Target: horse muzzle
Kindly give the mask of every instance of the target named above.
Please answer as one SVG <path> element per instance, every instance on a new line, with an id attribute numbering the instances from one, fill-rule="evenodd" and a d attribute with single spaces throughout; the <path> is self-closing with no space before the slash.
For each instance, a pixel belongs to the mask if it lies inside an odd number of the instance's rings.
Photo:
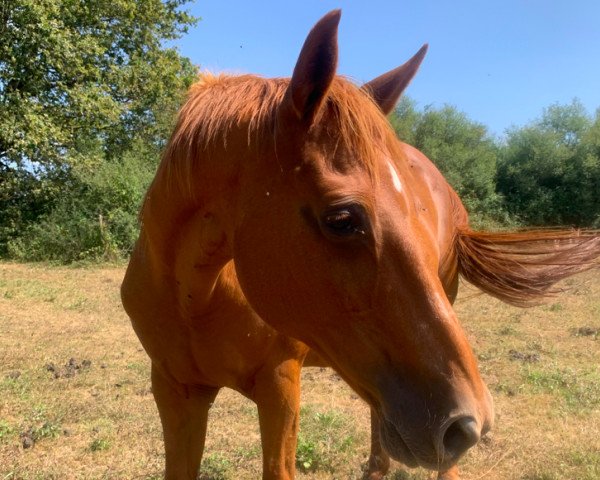
<path id="1" fill-rule="evenodd" d="M 376 409 L 380 422 L 380 436 L 382 445 L 391 457 L 411 467 L 419 466 L 433 470 L 442 471 L 451 467 L 493 427 L 493 401 L 486 387 L 480 403 L 464 401 L 462 408 L 455 403 L 449 411 L 437 409 L 432 405 L 425 409 L 407 408 L 398 410 Z"/>
<path id="2" fill-rule="evenodd" d="M 480 439 L 491 427 L 487 424 L 481 425 L 474 417 L 467 415 L 457 415 L 444 422 L 434 436 L 426 435 L 414 436 L 397 428 L 395 424 L 385 418 L 381 420 L 380 434 L 382 445 L 391 457 L 411 467 L 419 466 L 438 471 L 443 471 L 454 465 L 467 450 L 478 443 Z"/>

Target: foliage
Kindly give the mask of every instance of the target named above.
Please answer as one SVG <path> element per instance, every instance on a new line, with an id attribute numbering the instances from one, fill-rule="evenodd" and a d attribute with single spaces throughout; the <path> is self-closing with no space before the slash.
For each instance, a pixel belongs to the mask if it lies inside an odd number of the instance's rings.
<path id="1" fill-rule="evenodd" d="M 581 412 L 582 409 L 593 408 L 600 405 L 600 371 L 594 368 L 583 372 L 576 372 L 569 370 L 561 370 L 553 368 L 530 368 L 523 372 L 527 383 L 539 391 L 556 394 L 564 400 L 566 405 Z"/>
<path id="2" fill-rule="evenodd" d="M 415 146 L 416 129 L 422 118 L 422 112 L 417 111 L 416 102 L 409 97 L 405 96 L 401 98 L 394 111 L 390 114 L 389 119 L 391 125 L 399 139 L 407 144 Z"/>
<path id="3" fill-rule="evenodd" d="M 0 256 L 26 260 L 51 260 L 63 262 L 116 259 L 129 253 L 138 232 L 137 212 L 169 134 L 182 97 L 195 78 L 195 67 L 167 43 L 181 36 L 197 21 L 182 8 L 191 0 L 0 0 Z M 600 109 L 592 118 L 579 102 L 548 107 L 538 121 L 524 127 L 510 129 L 504 142 L 495 141 L 483 127 L 452 106 L 418 109 L 412 100 L 404 98 L 389 119 L 399 138 L 421 150 L 438 166 L 468 208 L 473 226 L 481 228 L 499 228 L 516 225 L 564 225 L 600 227 Z"/>
<path id="4" fill-rule="evenodd" d="M 14 430 L 14 428 L 9 425 L 5 420 L 0 420 L 0 442 L 1 442 L 13 434 Z"/>
<path id="5" fill-rule="evenodd" d="M 8 242 L 22 233 L 25 226 L 31 224 L 44 213 L 50 210 L 55 200 L 60 193 L 62 181 L 62 172 L 57 172 L 52 175 L 47 175 L 40 177 L 25 169 L 17 169 L 5 168 L 0 165 L 0 255 L 6 255 Z"/>
<path id="6" fill-rule="evenodd" d="M 74 168 L 60 198 L 56 199 L 54 207 L 27 227 L 23 234 L 8 242 L 8 250 L 11 257 L 23 260 L 52 260 L 66 263 L 84 259 L 113 260 L 123 257 L 130 252 L 138 233 L 138 211 L 145 191 L 151 181 L 155 166 L 149 159 L 141 145 L 138 151 L 126 153 L 121 161 L 111 163 L 99 161 L 95 166 Z"/>
<path id="7" fill-rule="evenodd" d="M 182 35 L 196 20 L 180 8 L 190 0 L 13 0 L 0 2 L 0 255 L 12 254 L 18 258 L 59 258 L 64 261 L 87 257 L 104 257 L 128 250 L 136 228 L 133 211 L 139 207 L 139 185 L 148 183 L 146 166 L 139 171 L 131 167 L 131 157 L 144 154 L 148 163 L 156 164 L 170 131 L 175 114 L 185 92 L 195 77 L 195 66 L 164 43 Z M 99 183 L 125 174 L 137 193 L 126 199 L 117 191 Z M 124 177 L 116 183 L 123 188 Z"/>
<path id="8" fill-rule="evenodd" d="M 389 119 L 399 137 L 419 149 L 433 161 L 456 191 L 469 211 L 473 226 L 487 228 L 519 225 L 536 226 L 555 226 L 600 227 L 600 123 L 600 108 L 592 120 L 581 103 L 575 100 L 570 105 L 554 105 L 546 109 L 540 119 L 527 126 L 508 130 L 506 142 L 498 142 L 489 136 L 484 126 L 472 121 L 454 107 L 447 106 L 437 109 L 428 106 L 419 112 L 411 99 L 403 99 Z"/>
<path id="9" fill-rule="evenodd" d="M 160 109 L 175 98 L 188 85 L 193 74 L 193 67 L 173 49 L 163 48 L 164 41 L 176 38 L 196 20 L 178 9 L 186 0 L 81 0 L 13 0 L 2 4 L 0 14 L 0 161 L 4 168 L 27 165 L 42 171 L 81 161 L 90 141 L 99 141 L 110 158 L 129 148 L 135 131 L 150 129 L 145 133 L 152 141 L 161 142 L 165 136 L 156 127 Z"/>
<path id="10" fill-rule="evenodd" d="M 198 476 L 198 480 L 227 480 L 231 477 L 230 472 L 232 468 L 232 463 L 226 458 L 216 453 L 205 456 L 202 462 L 200 471 Z"/>
<path id="11" fill-rule="evenodd" d="M 95 439 L 90 443 L 90 447 L 89 447 L 92 452 L 108 450 L 110 447 L 110 442 L 105 439 L 97 439 L 99 438 Z"/>
<path id="12" fill-rule="evenodd" d="M 344 416 L 335 411 L 323 412 L 314 412 L 312 408 L 302 406 L 300 414 L 300 429 L 296 451 L 296 465 L 299 470 L 305 473 L 320 471 L 335 471 L 336 464 L 343 461 L 346 453 L 354 449 L 355 437 L 354 427 Z"/>
<path id="13" fill-rule="evenodd" d="M 589 117 L 581 103 L 574 101 L 568 105 L 554 105 L 546 109 L 540 119 L 525 127 L 509 131 L 506 146 L 502 149 L 497 176 L 498 189 L 506 199 L 505 205 L 509 212 L 519 217 L 527 225 L 542 225 L 557 224 L 579 226 L 600 226 L 600 111 L 596 113 L 595 122 Z"/>

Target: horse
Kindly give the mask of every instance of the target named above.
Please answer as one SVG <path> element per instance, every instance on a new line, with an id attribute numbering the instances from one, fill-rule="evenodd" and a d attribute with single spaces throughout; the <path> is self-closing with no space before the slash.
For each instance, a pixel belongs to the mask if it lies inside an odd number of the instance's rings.
<path id="1" fill-rule="evenodd" d="M 299 418 L 300 372 L 304 364 L 330 365 L 370 406 L 373 418 L 373 447 L 368 475 L 374 480 L 386 474 L 390 456 L 409 466 L 420 466 L 440 472 L 439 478 L 457 478 L 456 461 L 493 426 L 493 400 L 479 373 L 476 360 L 452 306 L 457 291 L 459 274 L 486 292 L 513 304 L 526 305 L 552 292 L 554 282 L 589 267 L 600 252 L 600 235 L 594 232 L 550 231 L 503 233 L 471 231 L 466 210 L 436 167 L 420 152 L 397 139 L 386 118 L 421 64 L 426 45 L 410 61 L 360 87 L 336 74 L 338 53 L 337 32 L 341 12 L 337 9 L 324 16 L 308 34 L 290 78 L 267 79 L 251 75 L 204 75 L 190 90 L 140 212 L 141 229 L 121 287 L 122 303 L 150 360 L 152 388 L 162 424 L 165 449 L 165 479 L 196 479 L 202 457 L 209 409 L 221 387 L 233 388 L 257 403 L 263 456 L 263 479 L 293 479 L 295 474 L 295 452 Z"/>

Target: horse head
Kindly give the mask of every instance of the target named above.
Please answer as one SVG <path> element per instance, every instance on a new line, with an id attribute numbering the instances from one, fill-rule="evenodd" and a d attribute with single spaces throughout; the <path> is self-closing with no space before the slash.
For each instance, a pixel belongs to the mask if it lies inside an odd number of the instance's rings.
<path id="1" fill-rule="evenodd" d="M 385 118 L 416 71 L 427 49 L 423 47 L 409 62 L 359 88 L 336 75 L 339 10 L 324 16 L 309 33 L 275 116 L 271 151 L 263 154 L 259 162 L 244 164 L 232 245 L 236 271 L 244 294 L 257 313 L 276 329 L 309 345 L 332 365 L 348 384 L 375 409 L 380 418 L 382 443 L 391 455 L 407 464 L 441 470 L 451 465 L 491 427 L 493 414 L 491 397 L 479 374 L 476 360 L 446 293 L 439 272 L 443 257 L 439 240 L 443 216 L 421 171 L 414 169 Z"/>

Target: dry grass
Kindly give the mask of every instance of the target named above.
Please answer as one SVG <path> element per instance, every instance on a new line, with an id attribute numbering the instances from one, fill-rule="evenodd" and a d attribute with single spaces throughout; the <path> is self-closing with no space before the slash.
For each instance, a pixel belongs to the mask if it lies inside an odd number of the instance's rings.
<path id="1" fill-rule="evenodd" d="M 75 269 L 0 263 L 0 479 L 160 479 L 163 466 L 161 431 L 149 384 L 149 363 L 134 334 L 121 307 L 118 293 L 123 267 Z M 600 479 L 600 273 L 590 272 L 566 283 L 570 290 L 545 306 L 520 311 L 463 287 L 457 308 L 480 360 L 480 367 L 496 399 L 496 429 L 461 462 L 464 479 L 518 480 Z M 303 399 L 298 478 L 333 479 L 359 478 L 368 454 L 368 409 L 330 370 L 308 369 L 303 373 Z M 202 479 L 259 479 L 261 464 L 256 408 L 234 392 L 223 391 L 212 409 Z M 395 463 L 390 479 L 428 479 L 428 473 L 421 470 L 406 471 Z"/>

